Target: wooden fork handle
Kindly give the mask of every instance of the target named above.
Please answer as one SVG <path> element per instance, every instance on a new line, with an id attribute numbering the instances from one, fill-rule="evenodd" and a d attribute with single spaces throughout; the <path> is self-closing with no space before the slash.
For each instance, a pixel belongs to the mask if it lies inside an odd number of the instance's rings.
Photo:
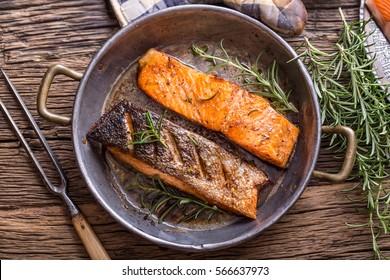
<path id="1" fill-rule="evenodd" d="M 87 220 L 84 215 L 80 212 L 72 217 L 72 222 L 75 228 L 91 259 L 96 260 L 108 260 L 111 259 L 98 238 Z"/>

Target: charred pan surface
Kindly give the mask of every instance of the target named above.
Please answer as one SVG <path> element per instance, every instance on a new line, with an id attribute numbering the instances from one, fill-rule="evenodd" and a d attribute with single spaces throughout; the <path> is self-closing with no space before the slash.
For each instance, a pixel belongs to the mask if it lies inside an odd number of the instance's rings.
<path id="1" fill-rule="evenodd" d="M 129 141 L 137 141 L 138 134 L 133 138 L 131 134 L 146 130 L 148 123 L 145 116 L 145 110 L 137 107 L 127 101 L 123 101 L 113 108 L 112 111 L 102 117 L 87 135 L 88 139 L 102 143 L 120 161 L 149 176 L 157 175 L 168 184 L 181 190 L 198 197 L 225 210 L 252 218 L 256 218 L 257 199 L 259 187 L 267 181 L 266 175 L 255 167 L 243 161 L 238 157 L 228 152 L 224 148 L 201 136 L 182 128 L 167 120 L 162 120 L 162 127 L 160 136 L 165 145 L 159 142 L 144 144 L 128 145 Z M 151 112 L 152 121 L 156 124 L 161 117 Z M 115 121 L 119 125 L 114 125 Z"/>

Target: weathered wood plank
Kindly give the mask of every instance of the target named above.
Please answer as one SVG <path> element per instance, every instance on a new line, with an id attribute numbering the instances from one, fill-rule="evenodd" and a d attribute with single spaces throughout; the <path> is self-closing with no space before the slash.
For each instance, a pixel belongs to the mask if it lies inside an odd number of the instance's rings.
<path id="1" fill-rule="evenodd" d="M 42 76 L 50 65 L 60 63 L 83 73 L 91 59 L 108 38 L 118 31 L 119 26 L 107 2 L 103 0 L 46 1 L 42 0 L 26 1 L 12 1 L 0 0 L 0 65 L 8 74 L 23 97 L 61 162 L 69 178 L 69 194 L 82 209 L 113 259 L 155 258 L 160 259 L 216 259 L 220 258 L 233 259 L 372 259 L 371 236 L 367 228 L 350 229 L 344 223 L 366 223 L 365 202 L 355 203 L 348 200 L 342 190 L 351 187 L 353 183 L 332 185 L 313 179 L 304 193 L 290 212 L 262 235 L 239 246 L 223 251 L 190 254 L 159 247 L 124 229 L 97 204 L 82 179 L 74 158 L 70 127 L 47 122 L 38 115 L 36 109 L 36 96 Z M 0 259 L 84 259 L 88 257 L 72 226 L 64 207 L 59 199 L 46 190 L 13 132 L 0 113 Z M 338 7 L 342 7 L 349 21 L 358 20 L 359 0 L 304 0 L 309 16 L 307 27 L 303 34 L 296 38 L 286 38 L 294 48 L 300 45 L 304 36 L 309 37 L 313 44 L 324 50 L 331 50 L 338 37 L 341 25 Z M 19 126 L 41 160 L 51 179 L 56 177 L 37 140 L 10 94 L 4 81 L 0 78 L 0 97 L 6 103 Z M 48 107 L 64 115 L 70 115 L 78 82 L 59 76 L 53 83 Z M 341 160 L 334 160 L 332 151 L 322 150 L 317 165 L 319 169 L 328 170 L 341 165 Z M 389 252 L 390 239 L 386 238 L 383 242 L 383 249 Z M 356 190 L 354 194 L 358 197 L 360 191 Z"/>
<path id="2" fill-rule="evenodd" d="M 214 259 L 224 258 L 229 259 L 296 259 L 372 259 L 371 239 L 367 228 L 352 229 L 347 227 L 345 223 L 360 223 L 364 215 L 358 209 L 364 207 L 364 202 L 357 204 L 350 201 L 342 191 L 350 186 L 346 185 L 330 185 L 323 188 L 309 187 L 304 193 L 293 209 L 276 224 L 259 236 L 239 246 L 233 247 L 227 250 L 205 253 L 187 253 L 159 247 L 125 230 L 118 224 L 99 206 L 95 204 L 83 204 L 81 208 L 88 217 L 97 234 L 113 258 L 122 259 L 139 259 L 152 257 L 156 259 L 197 259 L 201 258 Z M 1 258 L 39 258 L 58 259 L 87 258 L 64 208 L 58 205 L 44 207 L 34 207 L 18 208 L 7 210 L 0 210 L 0 237 L 3 243 L 0 249 Z"/>

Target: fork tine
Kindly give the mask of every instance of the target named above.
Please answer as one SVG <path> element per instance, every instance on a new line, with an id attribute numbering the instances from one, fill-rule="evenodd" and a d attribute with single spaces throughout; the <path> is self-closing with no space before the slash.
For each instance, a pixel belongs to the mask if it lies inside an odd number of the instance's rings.
<path id="1" fill-rule="evenodd" d="M 47 177 L 42 167 L 33 153 L 29 145 L 20 131 L 6 107 L 0 98 L 0 107 L 3 112 L 22 143 L 27 153 L 38 170 L 45 184 L 49 190 L 59 195 L 67 206 L 72 219 L 72 222 L 78 234 L 88 253 L 92 259 L 97 259 L 101 260 L 106 259 L 110 259 L 110 257 L 94 232 L 88 221 L 82 213 L 66 193 L 67 179 L 57 159 L 28 109 L 13 84 L 3 70 L 0 68 L 3 75 L 23 110 L 35 132 L 36 132 L 41 143 L 44 147 L 52 162 L 55 166 L 61 178 L 61 185 L 58 187 L 53 186 Z"/>
<path id="2" fill-rule="evenodd" d="M 42 144 L 45 150 L 56 169 L 59 175 L 61 180 L 61 184 L 60 188 L 65 188 L 67 184 L 67 179 L 65 174 L 57 158 L 54 154 L 49 145 L 45 137 L 42 133 L 23 100 L 18 92 L 12 82 L 6 74 L 3 69 L 0 68 L 0 70 L 7 83 L 11 89 L 19 104 L 22 108 L 30 124 L 37 135 L 41 144 Z M 47 187 L 53 192 L 57 192 L 56 188 L 51 184 L 44 171 L 42 167 L 33 153 L 29 145 L 23 136 L 3 102 L 1 102 L 1 108 L 17 135 L 19 139 L 22 143 L 27 153 L 34 163 L 38 170 Z"/>
<path id="3" fill-rule="evenodd" d="M 38 170 L 45 184 L 50 184 L 48 179 L 42 167 L 32 151 L 29 145 L 20 130 L 10 114 L 7 108 L 0 98 L 0 106 L 7 119 L 15 132 L 19 140 L 20 140 L 28 155 Z"/>

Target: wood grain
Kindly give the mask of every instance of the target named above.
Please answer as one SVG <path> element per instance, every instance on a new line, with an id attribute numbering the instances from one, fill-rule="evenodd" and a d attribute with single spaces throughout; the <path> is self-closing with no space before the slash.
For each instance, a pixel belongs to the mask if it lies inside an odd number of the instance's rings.
<path id="1" fill-rule="evenodd" d="M 11 1 L 1 0 L 0 5 L 0 65 L 8 74 L 21 94 L 62 164 L 69 178 L 69 194 L 86 216 L 112 259 L 312 259 L 370 259 L 374 257 L 369 229 L 364 227 L 354 229 L 347 227 L 345 223 L 359 224 L 366 223 L 368 218 L 365 208 L 365 202 L 351 202 L 343 191 L 355 183 L 331 184 L 313 179 L 294 207 L 276 224 L 259 236 L 241 245 L 226 250 L 206 253 L 186 253 L 160 247 L 124 229 L 97 203 L 88 190 L 79 173 L 73 152 L 70 127 L 58 125 L 44 121 L 36 112 L 36 96 L 42 76 L 50 65 L 61 63 L 83 73 L 91 59 L 105 41 L 119 30 L 119 25 L 107 1 L 99 0 L 50 1 L 36 0 Z M 9 125 L 0 113 L 0 259 L 87 259 L 88 255 L 76 233 L 66 210 L 59 199 L 46 190 Z M 358 20 L 359 0 L 320 1 L 306 0 L 305 4 L 308 10 L 308 23 L 303 35 L 295 38 L 286 38 L 293 47 L 299 46 L 305 35 L 317 46 L 328 51 L 336 41 L 340 27 L 338 7 L 342 6 L 349 21 Z M 0 78 L 0 97 L 5 103 L 52 179 L 56 181 L 56 174 L 50 167 L 38 142 L 10 94 L 5 82 Z M 56 93 L 49 97 L 50 108 L 62 114 L 70 115 L 77 83 L 60 75 L 54 82 L 51 91 Z M 322 150 L 317 165 L 317 169 L 326 170 L 342 165 L 340 160 L 333 160 L 333 152 Z M 390 237 L 381 241 L 382 249 L 390 254 Z M 361 196 L 359 188 L 349 195 Z"/>

